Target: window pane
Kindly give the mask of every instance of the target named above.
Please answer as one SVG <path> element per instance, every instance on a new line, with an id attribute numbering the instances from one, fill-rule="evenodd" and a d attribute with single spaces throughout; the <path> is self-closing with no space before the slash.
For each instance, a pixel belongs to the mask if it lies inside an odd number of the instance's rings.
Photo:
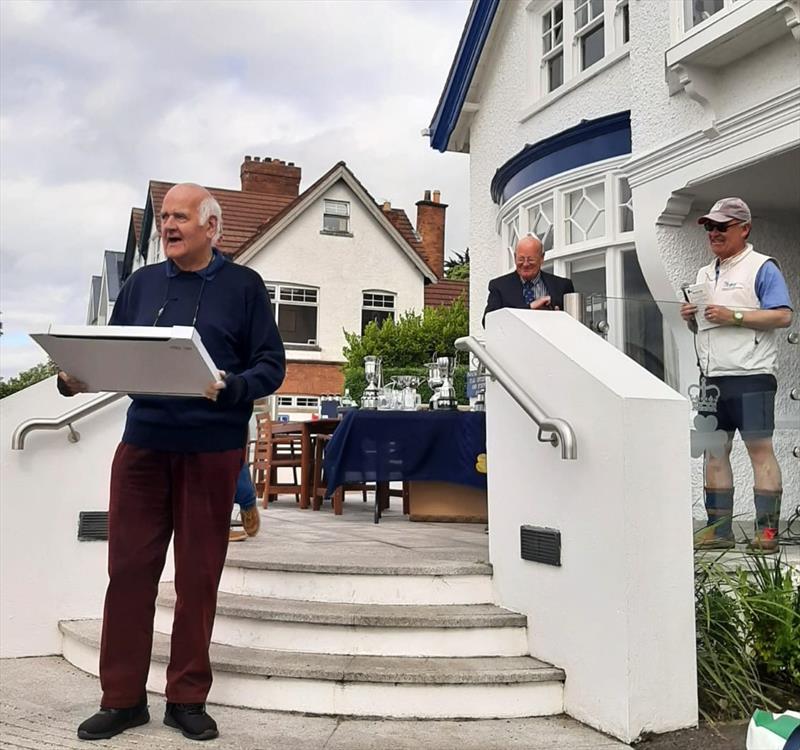
<path id="1" fill-rule="evenodd" d="M 575 10 L 576 20 L 575 25 L 577 30 L 581 28 L 588 22 L 588 7 L 589 6 L 585 5 Z"/>
<path id="2" fill-rule="evenodd" d="M 566 202 L 565 206 L 567 214 L 565 221 L 566 239 L 567 243 L 574 243 L 604 236 L 605 230 L 604 220 L 605 208 L 605 188 L 603 182 L 598 184 L 566 193 Z"/>
<path id="3" fill-rule="evenodd" d="M 345 217 L 335 216 L 326 214 L 324 217 L 323 228 L 325 231 L 336 232 L 349 232 L 349 219 Z"/>
<path id="4" fill-rule="evenodd" d="M 591 10 L 591 18 L 593 19 L 599 17 L 603 12 L 603 0 L 591 0 L 590 4 Z"/>
<path id="5" fill-rule="evenodd" d="M 632 196 L 629 184 L 627 178 L 621 178 L 619 183 L 620 187 L 619 222 L 619 228 L 621 232 L 628 232 L 634 230 L 634 216 L 632 206 Z"/>
<path id="6" fill-rule="evenodd" d="M 562 43 L 563 39 L 563 25 L 564 24 L 560 23 L 554 28 L 553 33 L 554 38 L 553 45 L 557 46 Z"/>
<path id="7" fill-rule="evenodd" d="M 349 216 L 349 203 L 345 201 L 341 201 L 325 200 L 324 205 L 324 213 L 343 216 Z"/>
<path id="8" fill-rule="evenodd" d="M 687 30 L 702 22 L 716 13 L 722 10 L 724 6 L 724 0 L 684 0 L 684 15 L 685 29 Z"/>
<path id="9" fill-rule="evenodd" d="M 663 323 L 661 314 L 650 293 L 641 271 L 635 251 L 623 252 L 623 281 L 625 340 L 625 353 L 653 374 L 663 380 L 665 376 Z"/>
<path id="10" fill-rule="evenodd" d="M 553 10 L 554 22 L 557 23 L 561 22 L 563 18 L 563 8 L 562 3 L 557 4 Z"/>
<path id="11" fill-rule="evenodd" d="M 604 265 L 603 267 L 577 271 L 571 271 L 570 276 L 576 291 L 585 295 L 585 307 L 587 323 L 596 324 L 608 319 L 607 309 L 606 274 Z"/>
<path id="12" fill-rule="evenodd" d="M 313 306 L 302 306 L 283 303 L 280 307 L 278 326 L 281 335 L 285 343 L 306 344 L 312 341 L 317 342 L 317 308 Z"/>
<path id="13" fill-rule="evenodd" d="M 604 26 L 601 24 L 581 37 L 581 50 L 582 70 L 584 70 L 604 57 Z"/>
<path id="14" fill-rule="evenodd" d="M 630 38 L 630 28 L 629 9 L 629 5 L 627 4 L 622 7 L 622 39 L 623 43 L 629 42 Z"/>
<path id="15" fill-rule="evenodd" d="M 388 318 L 394 319 L 394 315 L 392 311 L 374 310 L 362 310 L 362 318 L 361 333 L 363 335 L 369 322 L 375 321 L 379 327 Z"/>
<path id="16" fill-rule="evenodd" d="M 552 49 L 551 37 L 548 31 L 543 38 L 543 50 L 544 54 L 548 53 Z"/>
<path id="17" fill-rule="evenodd" d="M 550 60 L 548 62 L 548 91 L 553 91 L 561 85 L 563 84 L 563 53 L 559 53 Z"/>
<path id="18" fill-rule="evenodd" d="M 543 32 L 549 32 L 551 25 L 551 16 L 549 12 L 544 14 L 543 19 Z"/>

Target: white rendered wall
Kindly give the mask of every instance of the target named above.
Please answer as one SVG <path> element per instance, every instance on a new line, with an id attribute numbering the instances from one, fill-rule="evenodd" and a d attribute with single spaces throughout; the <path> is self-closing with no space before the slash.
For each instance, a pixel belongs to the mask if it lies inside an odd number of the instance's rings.
<path id="1" fill-rule="evenodd" d="M 501 310 L 487 317 L 486 348 L 549 416 L 565 418 L 577 433 L 578 460 L 562 461 L 559 450 L 537 440 L 537 427 L 496 382 L 487 391 L 487 431 L 490 550 L 497 604 L 528 615 L 531 653 L 566 670 L 565 709 L 570 715 L 629 742 L 645 731 L 663 732 L 695 724 L 697 719 L 692 540 L 689 476 L 688 401 L 564 313 Z M 562 567 L 553 567 L 520 559 L 520 525 L 559 528 L 562 540 Z"/>
<path id="2" fill-rule="evenodd" d="M 60 619 L 101 618 L 107 578 L 107 542 L 78 542 L 77 537 L 79 511 L 107 511 L 111 460 L 122 433 L 129 399 L 122 399 L 74 424 L 82 439 L 76 443 L 67 442 L 67 430 L 29 432 L 23 451 L 11 451 L 11 437 L 18 424 L 33 417 L 54 418 L 97 396 L 89 393 L 68 399 L 57 394 L 54 376 L 0 400 L 0 455 L 3 464 L 0 479 L 0 658 L 61 653 L 62 639 L 57 626 Z M 170 552 L 164 578 L 172 578 L 172 565 Z"/>
<path id="3" fill-rule="evenodd" d="M 291 359 L 317 361 L 343 361 L 342 350 L 345 345 L 343 330 L 361 333 L 362 293 L 366 290 L 380 290 L 395 293 L 395 318 L 407 310 L 421 311 L 424 304 L 424 288 L 422 274 L 398 245 L 393 241 L 350 189 L 341 180 L 247 263 L 267 281 L 319 287 L 318 340 L 321 351 L 288 350 Z M 321 234 L 325 199 L 349 201 L 351 210 L 350 227 L 351 237 Z"/>

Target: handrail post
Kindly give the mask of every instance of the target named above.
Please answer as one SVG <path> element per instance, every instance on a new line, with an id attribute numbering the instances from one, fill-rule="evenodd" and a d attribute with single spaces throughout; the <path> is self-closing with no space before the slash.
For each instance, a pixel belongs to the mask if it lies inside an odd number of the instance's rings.
<path id="1" fill-rule="evenodd" d="M 548 417 L 528 394 L 524 392 L 497 360 L 472 335 L 456 339 L 455 345 L 458 350 L 471 352 L 484 366 L 489 374 L 496 380 L 539 427 L 538 437 L 540 441 L 550 443 L 555 447 L 560 444 L 562 460 L 577 460 L 577 442 L 572 426 L 563 419 Z M 550 437 L 543 437 L 544 432 L 550 432 Z"/>

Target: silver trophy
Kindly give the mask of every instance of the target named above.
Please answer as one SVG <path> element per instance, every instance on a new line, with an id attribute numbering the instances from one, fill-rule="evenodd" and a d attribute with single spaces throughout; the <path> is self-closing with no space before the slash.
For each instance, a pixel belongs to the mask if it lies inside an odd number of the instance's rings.
<path id="1" fill-rule="evenodd" d="M 442 377 L 438 361 L 439 360 L 435 359 L 426 365 L 428 373 L 427 377 L 427 381 L 432 393 L 429 403 L 429 408 L 433 410 L 438 409 L 437 405 L 439 394 L 439 389 L 442 384 Z"/>
<path id="2" fill-rule="evenodd" d="M 453 378 L 456 365 L 456 357 L 437 357 L 441 380 L 441 384 L 438 391 L 438 397 L 436 401 L 435 409 L 457 409 L 458 403 L 453 382 Z"/>
<path id="3" fill-rule="evenodd" d="M 361 399 L 361 407 L 364 409 L 378 409 L 380 392 L 382 387 L 382 358 L 374 356 L 364 356 L 364 365 L 367 384 Z"/>

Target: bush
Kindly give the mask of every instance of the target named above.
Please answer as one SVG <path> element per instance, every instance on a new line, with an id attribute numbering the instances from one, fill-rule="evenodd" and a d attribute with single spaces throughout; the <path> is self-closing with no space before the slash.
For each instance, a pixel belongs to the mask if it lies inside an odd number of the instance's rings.
<path id="1" fill-rule="evenodd" d="M 1 399 L 49 377 L 57 373 L 58 367 L 51 361 L 39 364 L 11 378 L 7 381 L 0 379 L 0 399 Z"/>
<path id="2" fill-rule="evenodd" d="M 722 563 L 723 557 L 712 560 L 698 560 L 696 568 L 696 608 L 698 693 L 701 715 L 708 720 L 747 719 L 756 707 L 778 712 L 789 708 L 800 709 L 800 588 L 792 581 L 793 569 L 780 557 L 774 558 L 746 557 L 744 569 L 732 570 Z"/>

